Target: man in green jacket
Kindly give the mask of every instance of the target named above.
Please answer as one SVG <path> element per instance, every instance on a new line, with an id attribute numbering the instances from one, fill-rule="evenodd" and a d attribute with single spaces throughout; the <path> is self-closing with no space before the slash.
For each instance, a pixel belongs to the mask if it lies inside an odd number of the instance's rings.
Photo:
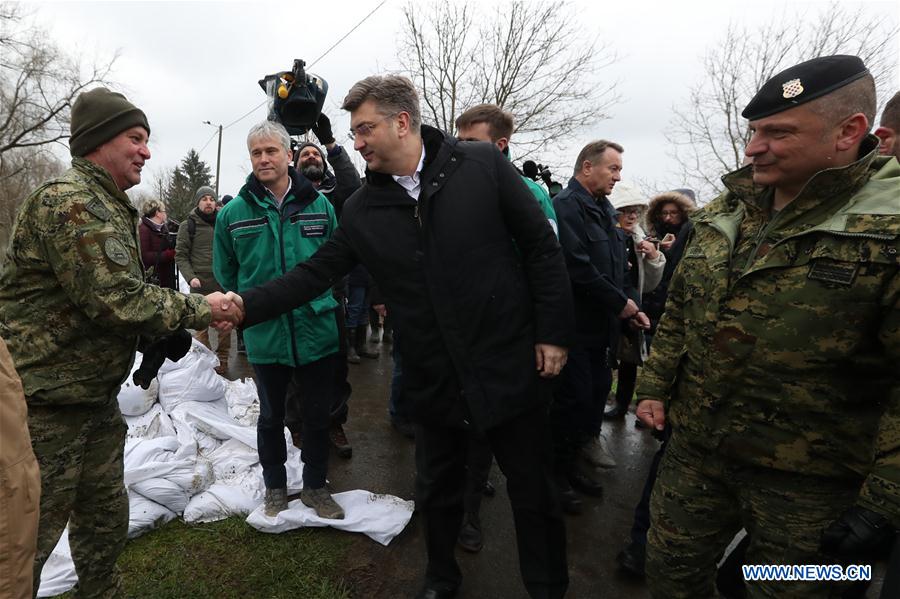
<path id="1" fill-rule="evenodd" d="M 344 513 L 325 488 L 328 460 L 330 407 L 339 347 L 334 311 L 338 306 L 331 293 L 327 292 L 300 308 L 245 330 L 244 337 L 248 359 L 254 370 L 259 393 L 258 449 L 266 488 L 265 511 L 270 518 L 287 508 L 285 431 L 284 424 L 286 390 L 292 379 L 302 395 L 303 481 L 301 501 L 323 518 L 343 518 Z M 333 207 L 292 165 L 289 135 L 281 124 L 265 121 L 250 129 L 247 140 L 253 171 L 236 197 L 218 212 L 214 241 L 213 267 L 216 278 L 223 288 L 237 293 L 279 277 L 314 254 L 318 248 L 331 238 L 338 224 Z"/>
<path id="2" fill-rule="evenodd" d="M 24 388 L 33 450 L 40 466 L 42 491 L 33 587 L 37 591 L 43 565 L 69 522 L 69 540 L 78 580 L 78 597 L 121 597 L 121 582 L 114 564 L 126 541 L 129 518 L 128 501 L 123 481 L 123 456 L 126 427 L 117 403 L 118 389 L 130 372 L 140 337 L 150 340 L 170 336 L 166 355 L 177 360 L 187 349 L 177 331 L 208 326 L 213 317 L 223 318 L 223 294 L 187 295 L 144 283 L 138 237 L 138 214 L 124 191 L 140 182 L 143 164 L 151 157 L 147 145 L 150 129 L 145 115 L 122 95 L 99 87 L 79 95 L 72 107 L 70 148 L 73 166 L 59 177 L 44 183 L 23 202 L 13 227 L 5 265 L 0 275 L 0 337 L 5 339 Z"/>
<path id="3" fill-rule="evenodd" d="M 876 109 L 874 80 L 858 57 L 828 55 L 791 67 L 767 81 L 743 111 L 753 133 L 745 151 L 751 164 L 722 177 L 727 191 L 694 214 L 694 229 L 670 287 L 667 304 L 638 391 L 638 417 L 661 431 L 668 419 L 673 432 L 651 500 L 647 579 L 654 597 L 712 597 L 716 562 L 735 533 L 744 527 L 750 535 L 746 565 L 871 564 L 900 526 L 900 233 L 900 168 L 895 158 L 878 156 L 876 137 L 867 134 Z M 846 582 L 747 580 L 748 597 L 840 597 Z"/>
<path id="4" fill-rule="evenodd" d="M 216 191 L 209 186 L 201 186 L 195 193 L 196 208 L 192 210 L 179 228 L 176 243 L 176 253 L 175 260 L 179 270 L 192 290 L 205 294 L 223 290 L 213 276 L 213 239 L 217 213 Z M 231 332 L 219 334 L 216 352 L 219 362 L 216 372 L 223 376 L 227 375 L 229 354 L 231 345 Z M 197 333 L 197 339 L 207 347 L 212 349 L 209 337 L 209 329 L 203 329 Z"/>

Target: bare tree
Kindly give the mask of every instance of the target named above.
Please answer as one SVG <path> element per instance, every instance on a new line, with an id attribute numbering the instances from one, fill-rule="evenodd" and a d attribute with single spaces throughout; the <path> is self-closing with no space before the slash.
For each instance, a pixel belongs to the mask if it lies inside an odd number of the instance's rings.
<path id="1" fill-rule="evenodd" d="M 65 168 L 63 163 L 45 148 L 33 147 L 12 149 L 4 154 L 3 169 L 8 169 L 14 175 L 8 176 L 0 170 L 0 265 L 5 259 L 5 251 L 18 207 L 28 194 L 44 181 L 62 173 Z"/>
<path id="2" fill-rule="evenodd" d="M 422 99 L 424 120 L 451 133 L 455 132 L 455 119 L 462 112 L 478 103 L 494 103 L 515 115 L 517 155 L 529 154 L 568 139 L 577 131 L 607 118 L 606 111 L 617 101 L 616 86 L 603 83 L 597 72 L 615 62 L 615 55 L 595 38 L 590 38 L 574 24 L 574 9 L 567 2 L 550 4 L 529 1 L 505 4 L 494 14 L 481 13 L 474 3 L 436 2 L 429 4 L 409 4 L 404 9 L 406 28 L 400 33 L 399 52 L 404 69 L 419 89 Z"/>
<path id="3" fill-rule="evenodd" d="M 107 62 L 85 67 L 79 58 L 67 55 L 51 41 L 48 32 L 30 22 L 18 3 L 5 3 L 0 6 L 0 21 L 3 31 L 0 35 L 0 74 L 0 160 L 7 150 L 19 147 L 33 147 L 65 140 L 69 133 L 69 110 L 77 95 L 92 85 L 107 83 L 116 55 Z"/>
<path id="4" fill-rule="evenodd" d="M 834 2 L 813 17 L 798 13 L 784 13 L 755 28 L 731 22 L 723 37 L 712 45 L 703 58 L 704 78 L 690 89 L 689 97 L 684 103 L 673 108 L 672 125 L 666 134 L 671 154 L 680 166 L 680 180 L 676 183 L 694 188 L 701 203 L 708 201 L 723 190 L 720 176 L 741 166 L 749 136 L 748 123 L 739 114 L 759 88 L 776 73 L 794 64 L 819 56 L 838 54 L 853 54 L 861 57 L 873 75 L 881 99 L 891 82 L 890 74 L 896 66 L 896 58 L 891 55 L 897 44 L 898 27 L 876 16 Z"/>
<path id="5" fill-rule="evenodd" d="M 53 43 L 48 31 L 33 24 L 32 15 L 24 13 L 20 2 L 0 2 L 0 240 L 5 248 L 6 238 L 17 208 L 30 190 L 41 182 L 36 173 L 56 174 L 62 165 L 49 149 L 68 137 L 70 108 L 76 96 L 82 91 L 95 84 L 107 83 L 115 56 L 107 62 L 85 67 L 80 58 L 70 56 Z"/>

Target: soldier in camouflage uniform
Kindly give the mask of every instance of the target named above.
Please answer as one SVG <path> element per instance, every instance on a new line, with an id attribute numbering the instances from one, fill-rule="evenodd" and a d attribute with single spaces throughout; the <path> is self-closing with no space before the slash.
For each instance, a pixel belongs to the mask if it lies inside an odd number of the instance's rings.
<path id="1" fill-rule="evenodd" d="M 875 111 L 874 80 L 857 57 L 835 56 L 815 59 L 788 69 L 765 84 L 743 112 L 753 133 L 746 152 L 752 163 L 722 178 L 727 190 L 695 215 L 692 237 L 672 282 L 666 309 L 639 390 L 638 417 L 660 430 L 668 418 L 674 432 L 652 496 L 647 575 L 653 597 L 712 597 L 716 562 L 735 533 L 743 527 L 750 533 L 747 564 L 867 564 L 900 525 L 900 273 L 900 166 L 895 158 L 877 156 L 877 138 L 866 134 Z M 749 597 L 838 597 L 845 587 L 837 582 L 747 582 Z"/>
<path id="2" fill-rule="evenodd" d="M 22 203 L 12 232 L 5 265 L 0 275 L 0 336 L 6 339 L 25 391 L 33 449 L 40 465 L 42 489 L 37 554 L 34 566 L 34 592 L 38 590 L 41 568 L 69 522 L 69 539 L 78 579 L 77 597 L 121 597 L 121 583 L 114 564 L 125 543 L 129 517 L 128 501 L 123 482 L 123 451 L 126 428 L 117 404 L 118 388 L 130 371 L 140 336 L 151 339 L 185 328 L 205 328 L 220 312 L 223 295 L 186 295 L 144 283 L 137 236 L 138 214 L 123 191 L 140 182 L 140 169 L 150 156 L 147 144 L 149 129 L 145 115 L 121 95 L 100 87 L 80 95 L 72 107 L 70 149 L 73 156 L 72 167 L 58 178 L 44 183 Z"/>

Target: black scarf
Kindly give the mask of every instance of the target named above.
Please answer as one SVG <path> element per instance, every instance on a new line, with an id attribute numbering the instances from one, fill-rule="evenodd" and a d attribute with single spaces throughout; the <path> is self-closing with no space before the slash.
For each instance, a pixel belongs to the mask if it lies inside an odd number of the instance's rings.
<path id="1" fill-rule="evenodd" d="M 217 210 L 215 210 L 210 214 L 206 214 L 199 210 L 198 206 L 194 211 L 198 217 L 209 225 L 214 228 L 217 214 Z"/>

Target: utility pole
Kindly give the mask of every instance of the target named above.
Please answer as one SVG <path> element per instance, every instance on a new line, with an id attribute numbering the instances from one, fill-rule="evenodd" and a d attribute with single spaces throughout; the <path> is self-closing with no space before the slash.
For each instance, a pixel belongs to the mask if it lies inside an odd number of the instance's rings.
<path id="1" fill-rule="evenodd" d="M 220 163 L 221 152 L 222 136 L 223 127 L 222 124 L 216 125 L 207 120 L 202 123 L 217 127 L 218 131 L 218 142 L 216 166 L 215 188 L 216 194 L 216 199 L 218 202 L 219 196 Z"/>

